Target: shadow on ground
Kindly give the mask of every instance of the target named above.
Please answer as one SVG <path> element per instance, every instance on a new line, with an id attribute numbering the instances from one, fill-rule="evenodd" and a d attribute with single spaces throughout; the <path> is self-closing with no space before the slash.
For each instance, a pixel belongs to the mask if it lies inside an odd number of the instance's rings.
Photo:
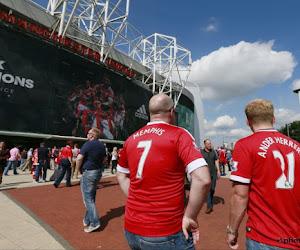
<path id="1" fill-rule="evenodd" d="M 99 231 L 103 231 L 106 227 L 108 225 L 109 221 L 113 219 L 121 216 L 124 215 L 125 211 L 125 206 L 121 206 L 121 207 L 110 209 L 111 210 L 107 212 L 106 215 L 102 216 L 100 219 L 101 225 Z"/>

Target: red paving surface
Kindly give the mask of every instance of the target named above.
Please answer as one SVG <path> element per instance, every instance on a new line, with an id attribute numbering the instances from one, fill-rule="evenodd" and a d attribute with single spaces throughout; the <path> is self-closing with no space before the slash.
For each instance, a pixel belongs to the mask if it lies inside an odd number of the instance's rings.
<path id="1" fill-rule="evenodd" d="M 129 249 L 123 234 L 123 224 L 126 198 L 122 193 L 118 185 L 116 177 L 101 179 L 97 193 L 96 202 L 101 222 L 100 230 L 92 233 L 85 233 L 83 230 L 82 220 L 84 215 L 85 209 L 82 199 L 79 183 L 73 183 L 75 186 L 68 188 L 63 183 L 56 189 L 51 185 L 27 188 L 9 190 L 5 191 L 16 199 L 38 216 L 58 233 L 76 249 Z M 228 249 L 225 242 L 226 230 L 226 225 L 228 224 L 229 204 L 229 200 L 231 185 L 229 179 L 219 179 L 217 185 L 214 202 L 214 210 L 210 215 L 205 214 L 206 204 L 199 215 L 198 220 L 200 227 L 200 239 L 196 246 L 196 249 Z M 240 227 L 239 238 L 240 249 L 245 248 L 245 219 Z"/>

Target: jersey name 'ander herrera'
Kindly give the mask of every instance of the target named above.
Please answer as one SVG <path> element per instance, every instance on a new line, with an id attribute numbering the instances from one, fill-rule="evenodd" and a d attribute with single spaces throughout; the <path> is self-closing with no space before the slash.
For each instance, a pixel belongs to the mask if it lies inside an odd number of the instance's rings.
<path id="1" fill-rule="evenodd" d="M 161 136 L 165 131 L 164 129 L 153 127 L 154 128 L 149 129 L 151 128 L 147 129 L 143 129 L 139 131 L 133 135 L 133 139 L 135 139 L 137 137 L 148 134 L 158 134 L 156 135 Z"/>
<path id="2" fill-rule="evenodd" d="M 285 145 L 290 147 L 296 150 L 296 151 L 300 156 L 300 147 L 299 147 L 291 140 L 286 139 L 281 137 L 268 137 L 263 141 L 262 142 L 259 148 L 259 149 L 263 151 L 264 152 L 258 152 L 258 155 L 263 156 L 261 157 L 266 158 L 266 154 L 270 146 L 275 143 Z"/>

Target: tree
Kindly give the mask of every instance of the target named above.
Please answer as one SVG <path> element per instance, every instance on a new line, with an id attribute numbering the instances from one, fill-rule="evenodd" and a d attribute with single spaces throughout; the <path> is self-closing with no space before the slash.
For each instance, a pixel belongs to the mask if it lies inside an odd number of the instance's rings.
<path id="1" fill-rule="evenodd" d="M 280 132 L 299 142 L 300 142 L 300 121 L 294 121 L 294 122 L 287 124 L 281 128 L 279 129 L 279 133 Z"/>

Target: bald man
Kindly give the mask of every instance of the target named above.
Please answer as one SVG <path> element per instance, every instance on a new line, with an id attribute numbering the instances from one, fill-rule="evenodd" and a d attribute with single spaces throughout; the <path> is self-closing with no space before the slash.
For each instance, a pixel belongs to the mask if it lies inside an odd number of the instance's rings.
<path id="1" fill-rule="evenodd" d="M 175 249 L 193 249 L 199 238 L 199 230 L 197 216 L 208 194 L 211 180 L 207 164 L 195 143 L 194 138 L 184 129 L 173 125 L 175 120 L 174 104 L 171 98 L 164 94 L 157 94 L 151 98 L 149 103 L 150 117 L 150 122 L 132 135 L 126 140 L 117 167 L 117 175 L 121 189 L 127 197 L 125 217 L 125 237 L 131 249 Z M 184 212 L 184 180 L 186 171 L 191 174 L 192 180 L 189 201 Z"/>

